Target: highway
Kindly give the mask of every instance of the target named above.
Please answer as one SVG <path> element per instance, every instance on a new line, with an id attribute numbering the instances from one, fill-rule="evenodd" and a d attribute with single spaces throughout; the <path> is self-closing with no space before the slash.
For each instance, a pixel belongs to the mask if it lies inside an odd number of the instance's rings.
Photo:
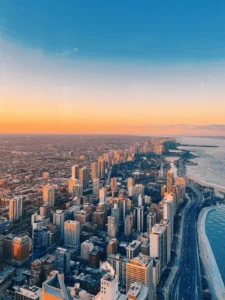
<path id="1" fill-rule="evenodd" d="M 170 291 L 169 295 L 169 299 L 173 300 L 177 299 L 181 300 L 185 300 L 202 299 L 201 286 L 201 282 L 199 260 L 198 248 L 197 239 L 197 219 L 198 211 L 201 206 L 204 199 L 203 195 L 199 191 L 194 185 L 190 184 L 189 186 L 192 190 L 195 195 L 194 199 L 190 204 L 185 212 L 184 218 L 184 222 L 181 253 L 180 265 L 177 272 L 173 282 Z"/>

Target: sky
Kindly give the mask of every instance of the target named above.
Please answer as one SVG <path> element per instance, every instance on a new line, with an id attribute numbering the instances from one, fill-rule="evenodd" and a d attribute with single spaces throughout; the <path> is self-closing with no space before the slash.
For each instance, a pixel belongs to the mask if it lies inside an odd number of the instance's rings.
<path id="1" fill-rule="evenodd" d="M 144 0 L 140 1 L 126 0 L 63 0 L 41 0 L 37 1 L 23 0 L 0 0 L 0 133 L 53 133 L 173 135 L 225 135 L 225 2 L 221 0 L 180 0 L 166 1 Z"/>

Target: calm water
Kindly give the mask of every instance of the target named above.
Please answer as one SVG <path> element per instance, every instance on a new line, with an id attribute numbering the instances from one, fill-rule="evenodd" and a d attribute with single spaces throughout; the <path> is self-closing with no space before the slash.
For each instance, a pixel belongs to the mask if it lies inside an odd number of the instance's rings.
<path id="1" fill-rule="evenodd" d="M 187 174 L 191 177 L 202 183 L 211 185 L 212 186 L 219 190 L 225 191 L 225 138 L 192 138 L 186 137 L 178 140 L 179 142 L 192 145 L 213 145 L 220 146 L 217 148 L 185 147 L 184 148 L 189 150 L 198 157 L 193 160 L 199 165 L 195 166 L 187 166 Z M 225 208 L 221 208 L 219 209 L 210 211 L 207 216 L 206 223 L 206 233 L 210 243 L 213 252 L 224 283 L 225 283 Z"/>
<path id="2" fill-rule="evenodd" d="M 221 208 L 217 210 L 213 210 L 208 213 L 206 221 L 206 232 L 217 263 L 219 269 L 224 283 L 225 285 L 225 208 Z"/>
<path id="3" fill-rule="evenodd" d="M 192 145 L 213 145 L 220 146 L 217 148 L 189 147 L 183 147 L 192 152 L 197 156 L 193 161 L 199 164 L 196 166 L 187 166 L 187 174 L 194 179 L 205 184 L 211 185 L 219 190 L 225 190 L 225 138 L 192 138 L 187 137 L 179 139 L 179 142 Z"/>

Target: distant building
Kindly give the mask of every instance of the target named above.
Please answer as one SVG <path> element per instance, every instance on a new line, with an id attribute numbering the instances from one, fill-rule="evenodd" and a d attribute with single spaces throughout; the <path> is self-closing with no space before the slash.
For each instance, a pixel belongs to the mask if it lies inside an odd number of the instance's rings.
<path id="1" fill-rule="evenodd" d="M 105 203 L 106 201 L 106 190 L 107 189 L 103 188 L 99 190 L 99 202 L 101 203 Z"/>
<path id="2" fill-rule="evenodd" d="M 55 224 L 57 229 L 60 234 L 60 238 L 63 238 L 64 234 L 64 228 L 65 214 L 63 210 L 56 210 L 55 214 L 54 212 L 53 215 L 53 224 Z"/>
<path id="3" fill-rule="evenodd" d="M 69 220 L 65 222 L 64 223 L 64 245 L 67 246 L 72 247 L 76 247 L 80 246 L 80 223 L 76 221 Z"/>
<path id="4" fill-rule="evenodd" d="M 116 238 L 117 234 L 117 226 L 116 221 L 114 217 L 110 217 L 109 215 L 108 220 L 108 237 L 111 238 Z"/>
<path id="5" fill-rule="evenodd" d="M 175 184 L 176 194 L 177 200 L 178 202 L 182 202 L 184 200 L 185 192 L 185 179 L 182 177 L 177 177 L 175 180 Z"/>
<path id="6" fill-rule="evenodd" d="M 172 193 L 173 191 L 173 172 L 169 170 L 167 173 L 167 193 Z"/>
<path id="7" fill-rule="evenodd" d="M 88 188 L 89 182 L 89 169 L 88 171 L 87 167 L 82 167 L 79 171 L 79 181 L 81 185 L 82 185 L 84 190 Z"/>
<path id="8" fill-rule="evenodd" d="M 9 219 L 12 223 L 16 221 L 17 221 L 22 218 L 23 208 L 23 197 L 19 196 L 21 197 L 16 197 L 12 199 L 9 200 Z"/>
<path id="9" fill-rule="evenodd" d="M 70 254 L 69 250 L 62 248 L 60 248 L 60 247 L 56 249 L 55 254 L 55 267 L 60 273 L 67 274 L 70 272 Z"/>
<path id="10" fill-rule="evenodd" d="M 72 169 L 72 176 L 70 176 L 74 179 L 79 179 L 79 165 L 73 165 L 71 169 Z"/>
<path id="11" fill-rule="evenodd" d="M 139 202 L 138 201 L 139 196 L 143 197 L 144 195 L 144 185 L 140 184 L 137 184 L 133 186 L 132 194 L 132 198 L 135 203 Z"/>
<path id="12" fill-rule="evenodd" d="M 113 254 L 117 254 L 118 252 L 118 240 L 116 238 L 112 238 L 108 244 L 107 249 L 107 255 Z"/>
<path id="13" fill-rule="evenodd" d="M 99 178 L 93 178 L 93 194 L 95 197 L 99 197 L 100 183 L 100 182 Z"/>
<path id="14" fill-rule="evenodd" d="M 126 248 L 126 254 L 127 258 L 132 259 L 138 255 L 141 251 L 141 242 L 137 240 L 135 240 L 131 242 Z"/>
<path id="15" fill-rule="evenodd" d="M 131 214 L 126 216 L 125 220 L 124 229 L 124 233 L 126 237 L 130 237 L 132 233 L 133 227 L 133 217 L 132 212 Z"/>
<path id="16" fill-rule="evenodd" d="M 116 192 L 117 190 L 117 178 L 115 177 L 113 178 L 111 178 L 111 190 L 112 192 Z"/>
<path id="17" fill-rule="evenodd" d="M 156 223 L 156 213 L 150 212 L 147 216 L 147 227 L 148 235 L 150 235 L 152 228 Z"/>
<path id="18" fill-rule="evenodd" d="M 32 258 L 33 262 L 34 260 L 42 257 L 47 254 L 48 242 L 48 235 L 47 228 L 43 227 L 39 228 L 37 228 L 33 230 L 32 247 Z"/>
<path id="19" fill-rule="evenodd" d="M 89 259 L 89 253 L 94 249 L 94 245 L 91 241 L 88 240 L 84 241 L 81 245 L 81 256 L 83 259 L 88 261 Z"/>
<path id="20" fill-rule="evenodd" d="M 73 191 L 72 196 L 74 197 L 81 198 L 83 195 L 83 185 L 78 183 L 76 184 L 74 184 L 73 187 Z"/>
<path id="21" fill-rule="evenodd" d="M 93 162 L 92 164 L 91 162 L 91 176 L 92 180 L 99 177 L 98 166 L 97 162 Z"/>
<path id="22" fill-rule="evenodd" d="M 49 184 L 48 184 L 43 187 L 43 201 L 46 205 L 50 207 L 54 207 L 55 199 L 55 191 L 54 187 Z"/>
<path id="23" fill-rule="evenodd" d="M 133 186 L 133 178 L 131 177 L 130 176 L 127 180 L 127 185 L 128 195 L 131 196 L 132 196 Z"/>
<path id="24" fill-rule="evenodd" d="M 163 200 L 163 219 L 165 220 L 169 220 L 170 222 L 170 228 L 171 240 L 171 244 L 173 241 L 173 234 L 174 222 L 175 204 L 173 198 L 174 197 L 170 194 L 166 194 L 164 199 Z"/>

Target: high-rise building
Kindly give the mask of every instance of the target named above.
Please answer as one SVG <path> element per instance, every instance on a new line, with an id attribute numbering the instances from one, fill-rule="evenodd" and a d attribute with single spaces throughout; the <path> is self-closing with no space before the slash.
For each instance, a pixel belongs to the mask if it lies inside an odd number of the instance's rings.
<path id="1" fill-rule="evenodd" d="M 175 184 L 176 194 L 177 200 L 178 202 L 182 202 L 184 200 L 185 192 L 185 179 L 182 177 L 177 177 L 175 180 Z"/>
<path id="2" fill-rule="evenodd" d="M 93 162 L 92 164 L 91 162 L 91 178 L 92 180 L 99 177 L 98 167 L 98 163 L 97 162 Z"/>
<path id="3" fill-rule="evenodd" d="M 70 176 L 74 179 L 79 179 L 79 165 L 73 165 L 72 168 L 72 176 Z"/>
<path id="4" fill-rule="evenodd" d="M 133 186 L 133 178 L 131 177 L 130 176 L 127 180 L 127 185 L 128 195 L 131 196 L 132 196 Z"/>
<path id="5" fill-rule="evenodd" d="M 81 256 L 83 259 L 88 261 L 89 259 L 89 253 L 94 249 L 94 245 L 93 242 L 92 242 L 88 240 L 84 241 L 81 245 Z"/>
<path id="6" fill-rule="evenodd" d="M 133 186 L 132 194 L 132 198 L 134 202 L 138 203 L 138 200 L 139 196 L 143 197 L 144 195 L 144 185 L 140 184 L 137 184 Z"/>
<path id="7" fill-rule="evenodd" d="M 78 184 L 80 183 L 76 184 L 73 186 L 73 191 L 72 196 L 74 197 L 81 198 L 83 195 L 83 188 L 82 184 Z"/>
<path id="8" fill-rule="evenodd" d="M 113 178 L 111 178 L 111 190 L 112 192 L 116 192 L 117 190 L 117 178 L 115 177 Z"/>
<path id="9" fill-rule="evenodd" d="M 101 203 L 105 203 L 106 201 L 106 190 L 107 189 L 103 188 L 99 190 L 99 202 Z"/>
<path id="10" fill-rule="evenodd" d="M 173 237 L 174 219 L 174 205 L 173 196 L 167 193 L 163 201 L 163 219 L 168 220 L 170 221 L 170 225 L 171 229 L 170 228 L 171 240 L 171 244 L 173 241 Z"/>
<path id="11" fill-rule="evenodd" d="M 173 172 L 169 170 L 167 173 L 167 193 L 172 193 L 173 191 Z"/>
<path id="12" fill-rule="evenodd" d="M 42 300 L 71 300 L 71 297 L 65 285 L 64 280 L 64 274 L 59 274 L 59 272 L 57 271 L 52 271 L 50 274 L 50 275 L 46 281 L 42 283 Z"/>
<path id="13" fill-rule="evenodd" d="M 109 254 L 107 257 L 107 261 L 108 261 L 115 271 L 119 278 L 119 281 L 121 286 L 126 288 L 126 264 L 129 260 L 126 256 L 122 256 L 119 254 Z"/>
<path id="14" fill-rule="evenodd" d="M 12 199 L 9 200 L 9 219 L 12 223 L 22 218 L 23 208 L 23 197 L 19 196 L 21 197 L 16 197 Z"/>
<path id="15" fill-rule="evenodd" d="M 76 211 L 74 215 L 75 216 L 75 220 L 79 222 L 82 226 L 83 225 L 91 220 L 91 216 L 89 212 L 84 210 L 79 210 L 81 211 Z"/>
<path id="16" fill-rule="evenodd" d="M 82 167 L 79 171 L 79 181 L 81 185 L 82 185 L 84 190 L 88 188 L 89 180 L 89 169 L 88 171 L 87 167 Z"/>
<path id="17" fill-rule="evenodd" d="M 126 255 L 128 259 L 132 259 L 138 255 L 141 251 L 141 245 L 142 243 L 140 241 L 136 240 L 132 241 L 126 248 Z"/>
<path id="18" fill-rule="evenodd" d="M 60 272 L 58 273 L 68 274 L 70 271 L 70 254 L 69 250 L 62 248 L 61 249 L 60 247 L 56 249 L 55 254 L 55 268 Z"/>
<path id="19" fill-rule="evenodd" d="M 112 238 L 108 244 L 107 249 L 107 255 L 113 254 L 117 254 L 118 252 L 118 240 L 116 238 Z"/>
<path id="20" fill-rule="evenodd" d="M 95 197 L 99 197 L 100 183 L 100 182 L 99 178 L 93 178 L 93 194 Z"/>
<path id="21" fill-rule="evenodd" d="M 55 191 L 54 187 L 49 184 L 48 184 L 44 186 L 43 187 L 43 201 L 46 205 L 50 207 L 54 207 L 55 199 Z"/>
<path id="22" fill-rule="evenodd" d="M 120 217 L 120 210 L 117 203 L 114 203 L 114 205 L 111 212 L 111 216 L 114 217 L 117 229 L 117 233 L 119 229 Z"/>
<path id="23" fill-rule="evenodd" d="M 79 184 L 79 180 L 75 178 L 73 178 L 71 177 L 68 182 L 68 186 L 69 194 L 72 195 L 73 195 L 73 188 L 75 184 Z"/>
<path id="24" fill-rule="evenodd" d="M 160 225 L 166 227 L 166 231 L 167 241 L 167 256 L 166 260 L 168 264 L 171 258 L 172 241 L 171 240 L 171 228 L 170 221 L 168 220 L 161 220 Z"/>
<path id="25" fill-rule="evenodd" d="M 147 227 L 148 235 L 150 235 L 152 228 L 156 223 L 156 213 L 152 212 L 150 212 L 147 216 Z"/>
<path id="26" fill-rule="evenodd" d="M 18 267 L 21 267 L 29 261 L 29 257 L 30 251 L 31 242 L 30 238 L 26 235 L 24 234 L 16 236 L 15 236 L 11 234 L 6 236 L 5 235 L 3 247 L 4 253 L 4 260 L 9 264 L 11 264 Z"/>
<path id="27" fill-rule="evenodd" d="M 135 283 L 132 283 L 129 290 L 127 294 L 128 300 L 148 300 L 148 288 L 147 286 L 143 284 L 138 282 L 133 282 Z"/>
<path id="28" fill-rule="evenodd" d="M 151 257 L 144 255 L 140 253 L 139 255 L 128 262 L 127 261 L 126 270 L 126 287 L 127 293 L 134 282 L 138 282 L 143 284 L 147 286 L 148 288 L 148 300 L 156 299 L 155 298 L 154 294 L 155 295 L 153 283 L 153 260 Z"/>
<path id="29" fill-rule="evenodd" d="M 74 247 L 78 247 L 80 244 L 80 223 L 76 221 L 69 220 L 65 222 L 64 223 L 64 244 L 65 246 Z"/>
<path id="30" fill-rule="evenodd" d="M 157 258 L 159 259 L 160 267 L 160 275 L 159 273 L 160 277 L 163 271 L 166 266 L 167 260 L 167 242 L 166 227 L 164 226 L 160 226 L 159 224 L 155 224 L 152 228 L 152 231 L 150 235 L 150 256 L 153 258 Z"/>
<path id="31" fill-rule="evenodd" d="M 131 214 L 126 216 L 125 220 L 124 229 L 124 233 L 126 237 L 130 237 L 132 233 L 133 227 L 133 217 L 132 212 Z"/>
<path id="32" fill-rule="evenodd" d="M 136 227 L 138 232 L 143 232 L 144 228 L 144 209 L 143 205 L 142 207 L 137 206 L 139 207 L 136 207 L 136 215 L 137 225 Z"/>
<path id="33" fill-rule="evenodd" d="M 60 238 L 63 238 L 64 234 L 64 228 L 65 214 L 63 210 L 56 210 L 55 214 L 54 212 L 53 215 L 53 224 L 57 225 L 56 226 L 56 228 L 60 234 Z"/>
<path id="34" fill-rule="evenodd" d="M 15 300 L 41 300 L 42 289 L 38 287 L 34 286 L 31 286 L 25 285 L 21 287 L 16 287 L 15 294 Z"/>
<path id="35" fill-rule="evenodd" d="M 99 177 L 101 178 L 105 178 L 106 172 L 106 167 L 107 163 L 103 157 L 102 159 L 101 155 L 98 160 L 98 167 Z"/>
<path id="36" fill-rule="evenodd" d="M 43 227 L 39 228 L 37 228 L 33 230 L 32 247 L 32 258 L 33 262 L 34 260 L 42 257 L 47 254 L 48 242 L 48 235 L 47 228 Z"/>
<path id="37" fill-rule="evenodd" d="M 116 238 L 117 234 L 117 226 L 116 221 L 114 217 L 109 216 L 108 219 L 108 237 L 111 238 Z"/>

